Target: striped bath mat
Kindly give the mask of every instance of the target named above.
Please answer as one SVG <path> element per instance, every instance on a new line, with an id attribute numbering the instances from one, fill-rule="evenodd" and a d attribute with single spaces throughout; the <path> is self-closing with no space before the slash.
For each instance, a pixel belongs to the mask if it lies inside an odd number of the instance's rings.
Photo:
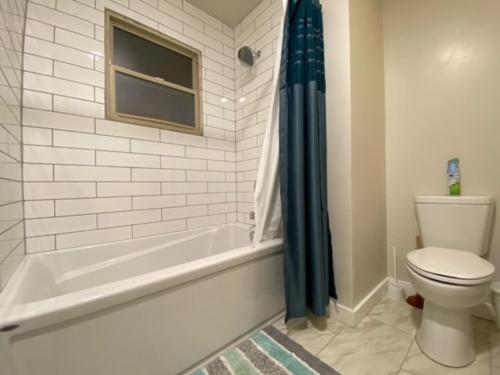
<path id="1" fill-rule="evenodd" d="M 270 326 L 258 333 L 254 336 L 237 347 L 228 351 L 205 367 L 197 370 L 191 375 L 257 375 L 261 374 L 268 375 L 340 375 L 334 370 L 290 339 L 274 327 Z"/>

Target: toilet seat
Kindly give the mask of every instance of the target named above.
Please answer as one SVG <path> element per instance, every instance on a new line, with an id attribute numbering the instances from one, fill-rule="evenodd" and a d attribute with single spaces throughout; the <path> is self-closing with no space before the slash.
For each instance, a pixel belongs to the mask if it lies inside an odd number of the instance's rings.
<path id="1" fill-rule="evenodd" d="M 473 279 L 463 279 L 448 277 L 441 275 L 434 274 L 420 269 L 408 263 L 408 267 L 418 274 L 429 279 L 436 281 L 459 286 L 471 286 L 489 282 L 492 280 L 494 275 L 491 275 L 483 278 Z"/>
<path id="2" fill-rule="evenodd" d="M 475 254 L 470 252 L 460 250 L 431 247 L 412 251 L 407 254 L 408 266 L 415 272 L 422 276 L 433 280 L 456 285 L 476 285 L 491 281 L 494 276 L 495 267 L 489 262 Z"/>

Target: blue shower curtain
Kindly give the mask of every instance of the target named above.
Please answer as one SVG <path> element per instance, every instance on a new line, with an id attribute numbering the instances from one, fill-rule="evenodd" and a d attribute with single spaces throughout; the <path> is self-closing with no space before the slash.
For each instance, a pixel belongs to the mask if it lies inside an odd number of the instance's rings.
<path id="1" fill-rule="evenodd" d="M 330 296 L 336 298 L 333 274 L 332 246 L 327 207 L 326 158 L 326 124 L 324 55 L 322 10 L 318 0 L 289 0 L 284 27 L 280 77 L 280 173 L 282 212 L 284 236 L 284 268 L 287 312 L 286 319 L 305 317 L 307 310 L 318 316 L 326 315 Z"/>

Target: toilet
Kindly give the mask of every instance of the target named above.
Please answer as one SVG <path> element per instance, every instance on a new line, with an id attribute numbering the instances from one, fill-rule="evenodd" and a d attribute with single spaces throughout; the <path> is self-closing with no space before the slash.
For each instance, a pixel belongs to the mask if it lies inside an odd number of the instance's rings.
<path id="1" fill-rule="evenodd" d="M 424 248 L 407 253 L 407 270 L 414 287 L 425 299 L 421 325 L 417 332 L 416 339 L 419 346 L 426 355 L 437 362 L 450 367 L 464 367 L 475 360 L 475 353 L 470 312 L 471 308 L 484 302 L 487 298 L 495 270 L 494 266 L 483 258 L 489 250 L 494 218 L 495 198 L 483 196 L 463 196 L 459 197 L 441 196 L 416 196 L 415 201 L 417 217 Z"/>

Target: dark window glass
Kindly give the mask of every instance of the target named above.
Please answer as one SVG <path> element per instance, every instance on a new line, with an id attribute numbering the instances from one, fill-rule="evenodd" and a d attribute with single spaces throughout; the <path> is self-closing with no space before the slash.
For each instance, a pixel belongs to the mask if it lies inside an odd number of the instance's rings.
<path id="1" fill-rule="evenodd" d="M 113 63 L 117 65 L 152 77 L 157 78 L 161 78 L 169 82 L 180 85 L 187 88 L 193 88 L 193 62 L 191 58 L 184 55 L 123 30 L 117 27 L 113 27 Z"/>
<path id="2" fill-rule="evenodd" d="M 195 127 L 195 96 L 191 94 L 148 81 L 117 72 L 116 75 L 116 110 L 120 113 L 150 118 L 172 122 Z"/>

